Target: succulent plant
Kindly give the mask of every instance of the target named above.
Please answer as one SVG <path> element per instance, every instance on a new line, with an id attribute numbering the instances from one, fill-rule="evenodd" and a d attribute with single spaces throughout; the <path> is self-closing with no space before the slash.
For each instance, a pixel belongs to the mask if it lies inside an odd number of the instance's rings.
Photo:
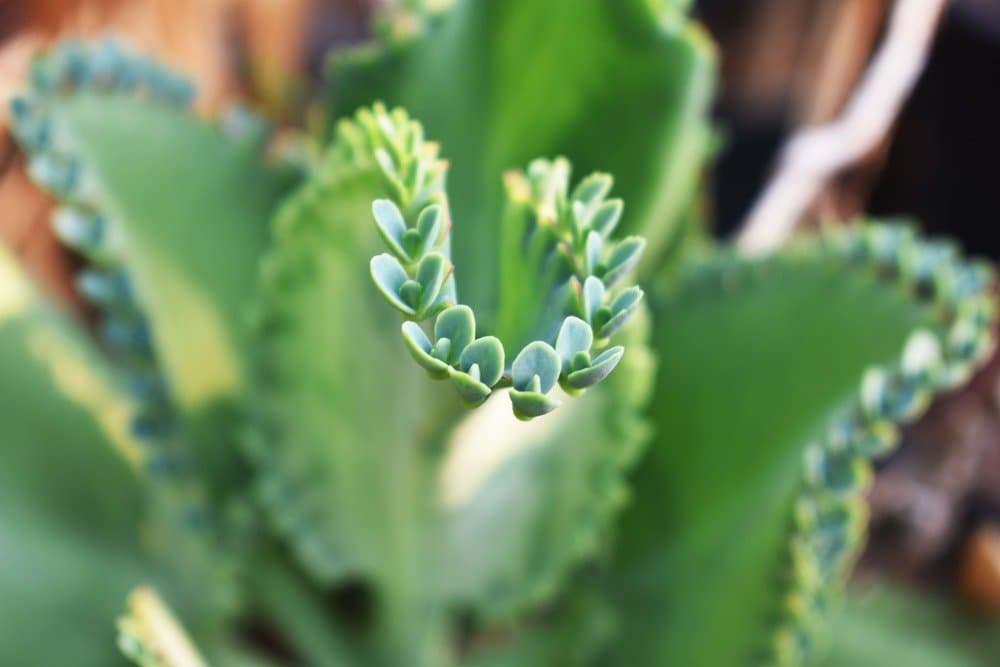
<path id="1" fill-rule="evenodd" d="M 0 481 L 0 540 L 13 566 L 0 570 L 0 663 L 106 665 L 115 661 L 114 618 L 122 653 L 143 666 L 310 664 L 325 665 L 796 664 L 821 655 L 865 527 L 865 491 L 874 458 L 892 450 L 898 425 L 917 416 L 935 393 L 963 384 L 993 348 L 993 274 L 945 241 L 928 241 L 907 225 L 865 221 L 804 235 L 766 257 L 748 257 L 707 237 L 699 208 L 701 173 L 714 139 L 707 115 L 715 75 L 712 47 L 679 3 L 642 0 L 399 3 L 383 17 L 381 41 L 330 59 L 329 141 L 301 135 L 290 147 L 244 111 L 207 121 L 190 111 L 194 88 L 183 78 L 108 41 L 88 46 L 69 41 L 36 61 L 28 90 L 11 103 L 13 126 L 36 182 L 60 202 L 53 229 L 81 259 L 78 288 L 96 313 L 93 331 L 64 315 L 25 276 L 10 252 L 0 256 L 0 391 L 5 438 Z M 878 650 L 848 644 L 855 661 Z"/>

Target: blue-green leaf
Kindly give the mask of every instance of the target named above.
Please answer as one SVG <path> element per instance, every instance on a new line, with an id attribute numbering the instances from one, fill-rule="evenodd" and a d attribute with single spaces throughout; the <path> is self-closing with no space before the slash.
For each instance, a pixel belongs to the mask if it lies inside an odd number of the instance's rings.
<path id="1" fill-rule="evenodd" d="M 611 199 L 603 202 L 594 213 L 590 223 L 590 228 L 599 233 L 603 238 L 608 239 L 616 228 L 620 220 L 624 207 L 622 199 Z"/>
<path id="2" fill-rule="evenodd" d="M 430 205 L 421 211 L 417 221 L 416 230 L 419 234 L 421 243 L 416 249 L 417 256 L 421 256 L 433 249 L 440 239 L 444 226 L 444 214 L 441 205 Z"/>
<path id="3" fill-rule="evenodd" d="M 574 358 L 579 352 L 589 352 L 593 343 L 593 332 L 587 323 L 577 317 L 571 316 L 565 319 L 561 327 L 556 340 L 555 349 L 561 360 L 563 371 L 567 372 L 571 369 Z"/>
<path id="4" fill-rule="evenodd" d="M 613 299 L 607 308 L 605 317 L 600 316 L 602 309 L 595 314 L 594 326 L 599 326 L 597 337 L 601 339 L 609 337 L 622 328 L 628 320 L 636 311 L 644 294 L 641 288 L 634 286 L 623 291 Z"/>
<path id="5" fill-rule="evenodd" d="M 476 324 L 473 312 L 468 306 L 458 305 L 447 308 L 439 314 L 434 325 L 434 334 L 436 339 L 447 338 L 450 342 L 449 352 L 445 360 L 451 365 L 457 364 L 464 351 L 475 338 Z"/>
<path id="6" fill-rule="evenodd" d="M 561 365 L 560 357 L 552 347 L 541 341 L 536 341 L 528 344 L 517 356 L 512 365 L 512 381 L 515 388 L 522 391 L 530 390 L 543 393 L 547 393 L 555 385 L 560 373 Z M 537 383 L 532 384 L 537 377 Z"/>
<path id="7" fill-rule="evenodd" d="M 378 229 L 383 239 L 400 260 L 408 260 L 412 258 L 410 254 L 403 246 L 404 235 L 407 229 L 402 213 L 392 200 L 386 199 L 376 199 L 372 205 L 373 214 Z"/>
<path id="8" fill-rule="evenodd" d="M 624 354 L 624 346 L 615 346 L 603 352 L 594 359 L 589 366 L 569 373 L 566 379 L 567 384 L 574 389 L 583 389 L 594 385 L 605 379 L 615 368 L 621 360 Z"/>
<path id="9" fill-rule="evenodd" d="M 542 155 L 566 155 L 583 174 L 599 169 L 614 174 L 617 187 L 630 210 L 626 230 L 646 236 L 651 243 L 647 259 L 651 267 L 672 238 L 693 196 L 711 141 L 708 113 L 715 79 L 715 53 L 707 35 L 674 4 L 641 0 L 457 0 L 449 3 L 430 3 L 447 9 L 422 9 L 407 34 L 388 37 L 380 44 L 333 55 L 329 65 L 330 97 L 336 118 L 379 100 L 406 107 L 442 145 L 454 168 L 450 182 L 452 211 L 456 219 L 453 259 L 458 267 L 476 267 L 463 278 L 462 301 L 473 307 L 482 321 L 490 320 L 497 300 L 498 248 L 503 194 L 498 173 Z M 589 201 L 610 183 L 599 177 L 579 189 L 581 201 Z"/>
<path id="10" fill-rule="evenodd" d="M 607 288 L 616 284 L 627 275 L 634 270 L 639 261 L 646 244 L 645 240 L 639 237 L 631 236 L 619 242 L 614 248 L 605 264 L 606 268 L 601 278 Z"/>
<path id="11" fill-rule="evenodd" d="M 417 322 L 407 321 L 402 324 L 402 333 L 404 341 L 414 360 L 435 377 L 447 377 L 449 367 L 446 361 L 434 356 L 432 344 L 420 326 Z"/>
<path id="12" fill-rule="evenodd" d="M 446 258 L 440 253 L 430 253 L 422 258 L 418 265 L 416 272 L 416 281 L 420 287 L 419 297 L 415 304 L 416 316 L 420 319 L 429 314 L 428 311 L 438 299 L 445 281 L 448 277 L 451 269 L 450 264 Z"/>
<path id="13" fill-rule="evenodd" d="M 461 355 L 460 366 L 464 371 L 468 371 L 473 365 L 478 366 L 480 379 L 486 385 L 492 387 L 499 381 L 503 374 L 505 357 L 502 343 L 496 337 L 488 336 L 476 340 L 465 348 Z"/>
<path id="14" fill-rule="evenodd" d="M 395 257 L 386 253 L 382 253 L 373 257 L 370 261 L 370 272 L 376 286 L 394 308 L 407 315 L 414 315 L 416 311 L 410 300 L 403 298 L 403 287 L 409 279 L 405 270 Z"/>

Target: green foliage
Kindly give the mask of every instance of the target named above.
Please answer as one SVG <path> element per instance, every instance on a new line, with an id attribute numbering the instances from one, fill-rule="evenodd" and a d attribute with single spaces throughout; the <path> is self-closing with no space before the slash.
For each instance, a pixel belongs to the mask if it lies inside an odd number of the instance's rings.
<path id="1" fill-rule="evenodd" d="M 447 261 L 448 243 L 443 168 L 431 144 L 422 143 L 420 128 L 401 112 L 378 108 L 341 123 L 321 171 L 280 211 L 275 224 L 275 244 L 263 267 L 264 304 L 258 316 L 262 355 L 256 412 L 260 417 L 249 449 L 259 472 L 258 495 L 271 512 L 276 528 L 291 541 L 301 560 L 320 581 L 337 582 L 350 576 L 370 578 L 388 614 L 414 615 L 417 602 L 432 609 L 452 602 L 518 609 L 523 603 L 494 604 L 489 586 L 509 585 L 511 597 L 543 598 L 551 594 L 551 582 L 593 547 L 547 542 L 552 553 L 543 571 L 506 572 L 502 581 L 492 570 L 462 578 L 467 587 L 453 593 L 447 583 L 457 559 L 466 569 L 477 566 L 447 537 L 477 513 L 503 511 L 488 488 L 471 508 L 460 502 L 441 513 L 434 501 L 448 435 L 461 414 L 455 401 L 426 392 L 419 368 L 399 359 L 408 352 L 433 377 L 451 379 L 465 403 L 484 404 L 493 386 L 508 376 L 515 408 L 540 412 L 554 402 L 547 395 L 560 377 L 563 362 L 554 349 L 542 340 L 527 346 L 505 370 L 505 350 L 497 338 L 477 335 L 473 310 L 454 303 L 453 275 L 415 287 L 413 301 L 400 296 L 429 256 Z M 589 541 L 605 527 L 624 467 L 633 457 L 641 436 L 628 426 L 645 400 L 645 391 L 618 387 L 599 392 L 581 408 L 580 431 L 529 436 L 535 454 L 518 466 L 514 479 L 537 486 L 540 464 L 564 472 L 566 496 L 555 489 L 551 503 L 566 503 L 566 512 L 593 512 L 582 532 Z M 412 318 L 403 322 L 401 344 L 392 313 L 371 300 L 364 260 L 383 242 L 395 253 L 377 255 L 368 268 L 379 292 L 408 318 L 435 313 L 432 339 Z M 525 531 L 525 548 L 537 548 L 530 523 L 539 520 L 543 507 L 532 501 L 500 531 Z M 582 365 L 576 353 L 564 379 L 574 372 L 608 375 L 610 362 Z M 496 415 L 496 404 L 488 407 L 495 426 L 513 435 L 511 420 Z M 399 173 L 424 174 L 435 186 L 396 180 Z M 629 383 L 642 376 L 649 364 L 640 353 Z M 405 276 L 388 282 L 379 260 Z M 587 488 L 588 475 L 611 477 L 596 488 Z M 376 224 L 364 224 L 373 199 Z M 330 351 L 319 359 L 308 352 L 320 346 Z M 425 163 L 419 168 L 408 166 L 418 155 Z M 473 428 L 473 440 L 489 436 Z M 392 411 L 392 420 L 379 415 L 384 408 Z M 390 381 L 370 369 L 392 373 Z M 430 284 L 434 295 L 421 296 Z"/>
<path id="2" fill-rule="evenodd" d="M 214 398 L 240 391 L 244 373 L 242 362 L 247 336 L 242 327 L 243 312 L 253 293 L 256 262 L 267 240 L 267 217 L 289 182 L 288 176 L 263 164 L 254 146 L 230 139 L 211 124 L 196 120 L 185 108 L 194 94 L 190 83 L 153 63 L 121 54 L 111 41 L 89 49 L 70 42 L 34 65 L 31 91 L 13 102 L 16 132 L 31 156 L 31 170 L 35 180 L 68 206 L 59 216 L 55 227 L 67 241 L 99 266 L 128 271 L 127 286 L 117 272 L 91 274 L 90 285 L 98 299 L 115 299 L 122 290 L 136 293 L 153 333 L 147 334 L 142 324 L 129 319 L 117 320 L 109 334 L 117 342 L 148 347 L 152 335 L 176 399 L 186 408 L 197 408 Z M 97 286 L 101 278 L 113 284 Z"/>
<path id="3" fill-rule="evenodd" d="M 487 621 L 508 620 L 538 604 L 552 599 L 577 565 L 606 549 L 606 537 L 628 496 L 626 474 L 636 462 L 650 433 L 642 412 L 648 403 L 655 364 L 652 353 L 643 343 L 648 336 L 648 318 L 642 318 L 624 332 L 618 340 L 629 348 L 617 372 L 606 381 L 543 419 L 520 423 L 491 403 L 455 428 L 452 452 L 445 463 L 444 486 L 446 514 L 438 585 L 455 601 L 476 611 L 476 615 Z M 482 478 L 482 450 L 505 453 L 503 459 L 486 462 L 489 474 Z"/>
<path id="4" fill-rule="evenodd" d="M 512 387 L 510 397 L 516 417 L 525 420 L 545 415 L 560 405 L 548 395 L 558 382 L 567 392 L 578 393 L 608 377 L 625 352 L 621 345 L 602 351 L 609 337 L 623 327 L 639 305 L 643 292 L 637 285 L 610 292 L 636 265 L 646 242 L 637 236 L 609 243 L 622 211 L 621 200 L 606 200 L 612 181 L 606 174 L 591 174 L 570 195 L 568 191 L 569 165 L 564 159 L 533 162 L 525 175 L 513 171 L 507 175 L 509 204 L 504 252 L 506 278 L 499 330 L 508 341 L 530 340 L 515 354 L 509 369 L 504 368 L 505 345 L 493 335 L 475 339 L 476 317 L 469 306 L 455 305 L 455 281 L 449 255 L 451 224 L 439 203 L 427 204 L 432 191 L 425 182 L 441 180 L 432 161 L 409 156 L 406 147 L 415 145 L 422 133 L 375 107 L 379 136 L 373 155 L 389 184 L 397 182 L 396 174 L 408 174 L 395 189 L 400 205 L 389 199 L 377 199 L 372 206 L 377 228 L 392 253 L 377 254 L 370 262 L 372 279 L 387 301 L 404 315 L 403 337 L 414 359 L 436 379 L 451 378 L 464 401 L 473 407 L 484 403 L 495 385 Z M 417 323 L 435 318 L 433 343 Z M 410 225 L 399 205 L 418 211 Z"/>
<path id="5" fill-rule="evenodd" d="M 979 618 L 925 594 L 920 595 L 887 589 L 868 591 L 852 591 L 844 608 L 837 616 L 834 628 L 838 640 L 829 655 L 819 663 L 824 667 L 853 667 L 869 665 L 906 665 L 914 667 L 985 667 L 994 663 L 1000 652 L 1000 629 L 996 621 Z"/>
<path id="6" fill-rule="evenodd" d="M 308 664 L 443 666 L 799 663 L 822 654 L 830 627 L 843 628 L 829 665 L 911 659 L 892 638 L 898 620 L 835 621 L 837 602 L 863 537 L 871 459 L 892 449 L 898 424 L 916 417 L 935 392 L 963 384 L 993 348 L 992 274 L 946 243 L 923 241 L 905 227 L 867 224 L 802 239 L 770 257 L 749 259 L 700 239 L 695 193 L 712 137 L 705 118 L 714 78 L 713 50 L 686 14 L 687 2 L 662 0 L 392 2 L 382 17 L 382 42 L 331 59 L 334 132 L 321 158 L 278 164 L 267 125 L 243 109 L 212 123 L 190 115 L 191 87 L 182 78 L 106 43 L 88 48 L 69 42 L 36 63 L 29 92 L 12 102 L 13 125 L 38 183 L 60 199 L 55 231 L 85 262 L 77 286 L 96 308 L 103 351 L 93 350 L 84 332 L 45 305 L 8 257 L 0 254 L 0 404 L 7 453 L 0 475 L 0 536 L 15 566 L 0 573 L 0 663 L 104 665 L 115 662 L 112 619 L 138 585 L 119 627 L 121 649 L 140 665 L 267 664 L 251 637 Z M 926 639 L 927 653 L 965 665 L 980 655 Z M 587 175 L 571 185 L 570 160 Z M 646 277 L 651 299 L 628 277 Z M 190 627 L 207 659 L 184 637 Z M 179 612 L 175 622 L 154 588 Z"/>
<path id="7" fill-rule="evenodd" d="M 651 268 L 669 243 L 691 198 L 712 140 L 706 116 L 714 87 L 715 54 L 705 34 L 684 15 L 682 3 L 642 0 L 456 0 L 418 8 L 389 10 L 387 32 L 380 43 L 333 55 L 328 66 L 332 116 L 347 117 L 359 107 L 378 101 L 407 108 L 446 149 L 453 166 L 450 193 L 455 220 L 454 253 L 457 267 L 477 267 L 462 278 L 462 298 L 488 323 L 500 297 L 492 277 L 506 266 L 493 250 L 502 237 L 501 216 L 504 193 L 495 175 L 541 155 L 566 155 L 583 174 L 600 168 L 614 174 L 630 211 L 625 231 L 644 235 L 651 243 L 647 266 Z"/>
<path id="8" fill-rule="evenodd" d="M 258 317 L 260 359 L 254 411 L 260 418 L 249 448 L 258 472 L 258 495 L 271 512 L 277 529 L 286 536 L 315 576 L 328 582 L 363 573 L 387 576 L 401 566 L 395 561 L 414 551 L 410 541 L 423 537 L 414 517 L 425 513 L 427 476 L 419 444 L 432 434 L 423 434 L 421 425 L 449 406 L 422 389 L 426 382 L 400 342 L 397 316 L 377 301 L 368 272 L 369 259 L 380 247 L 381 239 L 369 217 L 373 200 L 389 195 L 393 186 L 378 165 L 376 154 L 380 125 L 375 114 L 365 111 L 353 122 L 342 122 L 321 166 L 279 212 L 275 220 L 273 245 L 262 267 L 262 303 Z M 443 202 L 443 165 L 439 166 L 439 188 L 428 195 Z M 414 152 L 425 151 L 430 158 L 431 145 L 421 143 Z M 417 127 L 407 119 L 400 123 Z"/>
<path id="9" fill-rule="evenodd" d="M 611 588 L 624 604 L 646 610 L 627 624 L 615 655 L 625 663 L 740 664 L 769 654 L 784 662 L 797 662 L 812 646 L 858 549 L 865 522 L 863 494 L 871 475 L 869 459 L 890 447 L 895 438 L 893 422 L 908 420 L 921 411 L 934 391 L 949 388 L 991 351 L 989 327 L 994 318 L 989 273 L 960 261 L 945 245 L 920 241 L 906 228 L 871 225 L 809 241 L 762 261 L 724 255 L 690 273 L 674 293 L 657 305 L 656 348 L 660 354 L 655 443 L 634 482 L 636 501 L 624 519 Z"/>
<path id="10" fill-rule="evenodd" d="M 110 370 L 73 324 L 39 296 L 5 250 L 0 249 L 0 403 L 3 407 L 2 465 L 0 469 L 0 534 L 4 565 L 0 570 L 0 663 L 13 665 L 116 664 L 112 624 L 126 592 L 141 581 L 163 577 L 139 543 L 139 526 L 145 504 L 135 464 L 141 452 L 128 433 L 129 397 L 112 381 Z"/>

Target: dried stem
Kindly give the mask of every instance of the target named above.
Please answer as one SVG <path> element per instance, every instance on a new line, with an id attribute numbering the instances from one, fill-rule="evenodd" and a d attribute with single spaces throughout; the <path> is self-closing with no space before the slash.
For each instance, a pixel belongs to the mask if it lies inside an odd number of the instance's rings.
<path id="1" fill-rule="evenodd" d="M 791 136 L 782 153 L 777 172 L 754 206 L 738 238 L 740 248 L 751 253 L 765 252 L 779 245 L 789 235 L 807 207 L 828 179 L 872 150 L 889 130 L 908 94 L 915 84 L 926 61 L 938 21 L 948 0 L 897 0 L 891 15 L 885 40 L 839 119 L 825 125 L 803 128 Z"/>

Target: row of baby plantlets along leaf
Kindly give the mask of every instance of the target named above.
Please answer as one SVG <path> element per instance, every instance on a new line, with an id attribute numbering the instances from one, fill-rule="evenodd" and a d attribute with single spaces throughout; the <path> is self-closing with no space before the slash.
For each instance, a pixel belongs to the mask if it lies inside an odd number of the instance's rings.
<path id="1" fill-rule="evenodd" d="M 510 395 L 515 415 L 522 420 L 541 416 L 557 408 L 560 402 L 548 395 L 558 382 L 571 395 L 599 383 L 615 369 L 625 351 L 621 346 L 607 347 L 608 338 L 623 326 L 641 302 L 642 291 L 634 285 L 612 296 L 611 290 L 636 266 L 645 242 L 634 236 L 615 243 L 608 241 L 623 212 L 621 200 L 606 199 L 612 183 L 610 176 L 597 173 L 583 180 L 571 195 L 567 193 L 569 166 L 564 159 L 552 161 L 536 160 L 521 177 L 530 201 L 538 243 L 534 243 L 541 271 L 555 271 L 538 280 L 539 302 L 553 305 L 554 334 L 525 344 L 508 368 L 504 344 L 495 336 L 477 337 L 475 313 L 468 306 L 454 303 L 453 268 L 447 253 L 450 229 L 446 206 L 436 202 L 408 215 L 396 202 L 385 198 L 372 203 L 376 225 L 390 252 L 373 257 L 370 270 L 375 283 L 390 304 L 408 319 L 401 327 L 405 343 L 415 360 L 435 379 L 451 379 L 464 401 L 471 406 L 481 405 L 496 388 L 511 387 Z M 402 191 L 419 187 L 420 168 L 400 163 L 387 150 L 379 163 L 388 176 L 402 175 Z M 405 137 L 398 137 L 397 155 L 405 155 Z M 430 337 L 422 325 L 432 319 Z M 442 289 L 451 281 L 451 290 Z"/>
<path id="2" fill-rule="evenodd" d="M 974 370 L 992 353 L 996 306 L 992 292 L 994 278 L 988 265 L 964 262 L 953 244 L 921 241 L 911 229 L 902 225 L 868 225 L 828 232 L 820 245 L 807 251 L 830 254 L 856 266 L 869 266 L 877 278 L 898 283 L 931 304 L 940 315 L 940 330 L 918 330 L 909 336 L 899 363 L 889 367 L 873 367 L 866 372 L 856 402 L 804 454 L 804 484 L 795 507 L 789 553 L 789 578 L 770 652 L 781 664 L 799 664 L 822 638 L 818 630 L 824 627 L 834 597 L 849 573 L 863 537 L 867 516 L 864 496 L 872 480 L 871 460 L 890 451 L 898 440 L 896 424 L 908 422 L 923 412 L 936 391 L 951 389 L 965 382 Z"/>
<path id="3" fill-rule="evenodd" d="M 178 417 L 156 357 L 149 326 L 123 262 L 121 231 L 107 213 L 98 181 L 76 153 L 71 129 L 62 122 L 56 107 L 76 95 L 84 93 L 127 96 L 183 109 L 189 107 L 195 93 L 192 83 L 149 60 L 126 54 L 113 41 L 107 40 L 89 47 L 69 41 L 32 63 L 29 92 L 11 99 L 12 129 L 29 156 L 29 171 L 33 179 L 62 203 L 53 216 L 54 230 L 61 241 L 84 257 L 88 263 L 77 276 L 78 291 L 102 312 L 101 337 L 119 365 L 138 407 L 131 423 L 132 434 L 144 448 L 146 469 L 152 477 L 163 481 L 161 492 L 169 497 L 181 523 L 194 527 L 204 526 L 208 514 L 198 484 L 190 475 L 188 453 L 179 432 Z"/>

